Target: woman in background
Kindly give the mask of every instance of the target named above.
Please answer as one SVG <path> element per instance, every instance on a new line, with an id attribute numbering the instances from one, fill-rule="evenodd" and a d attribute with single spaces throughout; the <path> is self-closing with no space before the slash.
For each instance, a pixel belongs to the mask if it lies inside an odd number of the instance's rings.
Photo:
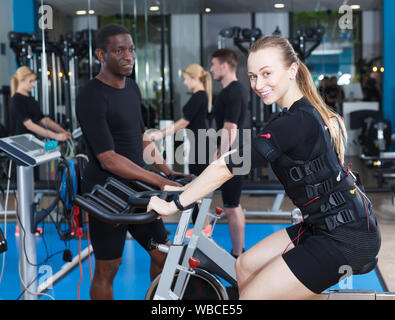
<path id="1" fill-rule="evenodd" d="M 30 94 L 35 85 L 36 75 L 28 66 L 23 66 L 17 69 L 10 82 L 11 88 L 10 111 L 12 121 L 11 122 L 10 134 L 13 135 L 32 133 L 40 137 L 52 139 L 59 141 L 65 141 L 72 138 L 72 134 L 64 129 L 48 117 L 44 116 L 40 108 L 39 104 Z"/>
<path id="2" fill-rule="evenodd" d="M 190 142 L 193 149 L 190 153 L 189 166 L 190 173 L 198 176 L 206 167 L 208 163 L 207 158 L 206 140 L 202 141 L 199 141 L 198 136 L 199 129 L 207 130 L 206 121 L 208 112 L 211 112 L 212 102 L 212 81 L 210 73 L 204 70 L 203 67 L 197 64 L 191 64 L 183 71 L 184 81 L 184 85 L 193 93 L 191 97 L 183 108 L 183 117 L 170 126 L 161 130 L 148 134 L 148 138 L 153 141 L 162 139 L 167 136 L 175 133 L 180 130 L 185 128 L 190 129 L 193 134 L 193 137 L 188 136 Z M 199 157 L 204 151 L 205 157 Z"/>

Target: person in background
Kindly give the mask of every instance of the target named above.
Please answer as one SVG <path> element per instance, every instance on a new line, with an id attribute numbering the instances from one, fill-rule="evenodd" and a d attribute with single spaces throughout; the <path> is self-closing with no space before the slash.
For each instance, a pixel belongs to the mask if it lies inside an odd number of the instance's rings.
<path id="1" fill-rule="evenodd" d="M 206 123 L 207 113 L 211 112 L 212 104 L 212 81 L 210 73 L 204 70 L 203 67 L 197 64 L 190 64 L 183 72 L 184 80 L 184 84 L 188 90 L 192 92 L 192 95 L 182 110 L 183 116 L 169 127 L 149 133 L 147 136 L 151 141 L 159 140 L 169 135 L 174 134 L 180 130 L 186 128 L 191 130 L 192 136 L 188 137 L 192 146 L 194 146 L 194 151 L 190 152 L 189 165 L 189 172 L 192 174 L 197 176 L 204 170 L 208 163 L 207 157 L 198 157 L 202 153 L 207 154 L 206 141 L 200 141 L 198 138 L 198 131 L 207 129 Z"/>
<path id="2" fill-rule="evenodd" d="M 17 69 L 10 82 L 11 90 L 10 108 L 11 122 L 10 134 L 13 135 L 32 133 L 40 137 L 52 139 L 59 141 L 65 141 L 72 138 L 71 133 L 61 127 L 61 126 L 51 119 L 43 114 L 38 103 L 30 94 L 35 85 L 36 77 L 36 73 L 26 66 L 23 66 Z"/>
<path id="3" fill-rule="evenodd" d="M 366 81 L 366 83 L 364 87 L 363 88 L 363 101 L 378 101 L 380 105 L 381 101 L 381 95 L 378 89 L 377 90 L 376 80 L 373 78 L 369 77 Z"/>
<path id="4" fill-rule="evenodd" d="M 242 143 L 243 139 L 243 130 L 245 127 L 248 108 L 248 93 L 237 77 L 238 58 L 235 52 L 229 49 L 218 49 L 212 55 L 210 70 L 214 80 L 221 82 L 222 89 L 215 100 L 213 111 L 217 130 L 222 130 L 215 159 L 219 158 L 225 153 L 234 147 L 238 143 Z M 245 245 L 245 216 L 240 201 L 243 182 L 242 176 L 235 176 L 220 187 L 225 212 L 229 222 L 229 230 L 233 247 L 230 253 L 237 258 L 244 251 Z"/>
<path id="5" fill-rule="evenodd" d="M 329 77 L 325 76 L 324 77 L 321 81 L 321 83 L 318 89 L 318 91 L 323 100 L 326 101 L 325 91 L 329 84 Z"/>

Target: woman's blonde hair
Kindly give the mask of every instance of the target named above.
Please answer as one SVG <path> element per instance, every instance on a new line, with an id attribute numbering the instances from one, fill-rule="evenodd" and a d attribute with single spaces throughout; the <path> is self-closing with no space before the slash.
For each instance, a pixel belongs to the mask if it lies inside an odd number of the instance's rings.
<path id="1" fill-rule="evenodd" d="M 187 66 L 183 72 L 184 77 L 186 74 L 190 77 L 195 79 L 199 79 L 203 84 L 208 97 L 208 112 L 211 113 L 212 107 L 212 81 L 211 74 L 203 69 L 203 67 L 198 64 L 191 64 Z"/>
<path id="2" fill-rule="evenodd" d="M 267 36 L 257 40 L 251 47 L 250 52 L 255 52 L 269 47 L 278 48 L 283 52 L 283 60 L 286 67 L 290 67 L 295 62 L 298 66 L 298 71 L 296 77 L 297 84 L 303 95 L 313 106 L 320 114 L 324 122 L 328 127 L 332 143 L 337 154 L 340 162 L 343 166 L 345 145 L 347 140 L 347 135 L 343 120 L 341 116 L 331 110 L 324 102 L 319 94 L 308 69 L 304 63 L 299 59 L 295 51 L 290 43 L 287 39 L 280 36 Z"/>
<path id="3" fill-rule="evenodd" d="M 19 82 L 24 80 L 29 77 L 33 75 L 36 76 L 36 73 L 28 67 L 26 66 L 20 66 L 14 74 L 11 79 L 10 84 L 11 98 L 15 94 L 19 84 Z"/>

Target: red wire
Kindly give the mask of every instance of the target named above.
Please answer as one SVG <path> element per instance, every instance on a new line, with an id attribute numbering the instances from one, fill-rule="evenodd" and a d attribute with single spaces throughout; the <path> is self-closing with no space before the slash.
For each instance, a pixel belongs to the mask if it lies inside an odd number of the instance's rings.
<path id="1" fill-rule="evenodd" d="M 88 256 L 89 266 L 90 278 L 91 283 L 93 278 L 92 273 L 91 258 L 90 245 L 90 241 L 89 226 L 89 222 L 87 225 L 87 234 L 88 250 Z"/>
<path id="2" fill-rule="evenodd" d="M 319 198 L 321 197 L 319 196 L 317 196 L 317 197 L 311 200 L 304 204 L 301 205 L 304 206 L 305 206 L 313 202 Z"/>
<path id="3" fill-rule="evenodd" d="M 77 300 L 80 300 L 80 288 L 83 276 L 83 273 L 81 261 L 81 236 L 79 236 L 79 264 L 80 274 L 80 278 L 77 289 Z"/>
<path id="4" fill-rule="evenodd" d="M 286 247 L 282 254 L 283 256 L 290 245 L 292 243 L 297 239 L 298 239 L 297 244 L 298 246 L 299 242 L 299 239 L 302 234 L 307 230 L 305 228 L 300 234 L 300 231 L 302 227 L 302 225 L 301 225 L 298 231 L 298 233 L 297 237 L 294 238 Z"/>
<path id="5" fill-rule="evenodd" d="M 364 202 L 366 211 L 367 219 L 367 223 L 368 231 L 369 233 L 369 217 L 368 208 L 365 197 L 364 196 L 359 190 L 357 187 L 356 189 L 362 198 Z"/>
<path id="6" fill-rule="evenodd" d="M 346 167 L 346 169 L 348 169 L 347 173 L 346 174 L 347 177 L 348 175 L 351 171 L 353 167 L 353 164 L 349 162 Z"/>

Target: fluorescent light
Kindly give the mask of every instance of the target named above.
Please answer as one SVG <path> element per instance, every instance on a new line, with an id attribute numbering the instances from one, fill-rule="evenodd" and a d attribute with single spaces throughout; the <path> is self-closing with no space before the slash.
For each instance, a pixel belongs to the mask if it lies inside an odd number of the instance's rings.
<path id="1" fill-rule="evenodd" d="M 351 5 L 351 9 L 355 10 L 359 10 L 360 9 L 360 5 L 356 4 L 358 5 Z"/>
<path id="2" fill-rule="evenodd" d="M 149 7 L 149 10 L 152 11 L 159 11 L 160 9 L 160 7 L 158 6 L 153 6 Z"/>
<path id="3" fill-rule="evenodd" d="M 276 3 L 275 5 L 274 3 L 274 8 L 279 9 L 286 7 L 285 6 L 285 4 L 281 3 Z"/>
<path id="4" fill-rule="evenodd" d="M 86 15 L 87 13 L 87 11 L 85 10 L 80 10 L 76 11 L 76 14 L 79 15 Z"/>
<path id="5" fill-rule="evenodd" d="M 89 14 L 93 15 L 94 13 L 95 15 L 95 11 L 93 10 L 89 10 Z"/>
<path id="6" fill-rule="evenodd" d="M 211 8 L 205 8 L 205 12 L 208 13 L 212 12 L 211 11 Z"/>

